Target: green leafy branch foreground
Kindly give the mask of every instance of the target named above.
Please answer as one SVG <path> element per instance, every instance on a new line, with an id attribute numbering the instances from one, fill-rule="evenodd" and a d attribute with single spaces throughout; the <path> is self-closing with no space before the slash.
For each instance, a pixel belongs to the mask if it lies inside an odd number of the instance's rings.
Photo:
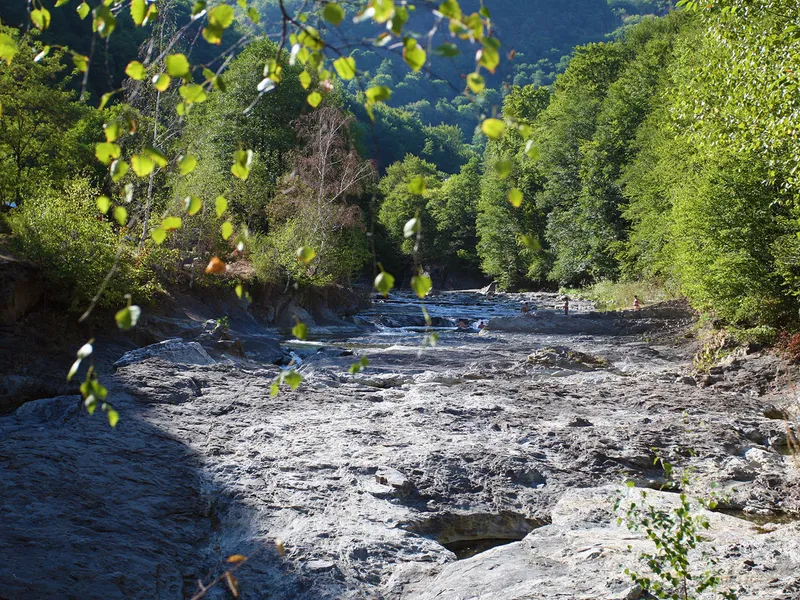
<path id="1" fill-rule="evenodd" d="M 53 9 L 35 0 L 28 15 L 34 30 L 46 32 L 59 11 L 75 11 L 96 51 L 129 25 L 141 34 L 142 54 L 124 66 L 128 80 L 119 88 L 95 95 L 96 108 L 87 107 L 89 75 L 98 57 L 6 28 L 0 29 L 0 142 L 0 198 L 18 242 L 68 290 L 75 309 L 113 307 L 119 329 L 135 327 L 143 306 L 160 295 L 159 282 L 177 278 L 208 287 L 215 276 L 246 300 L 248 280 L 236 273 L 230 257 L 248 256 L 258 280 L 284 278 L 288 283 L 333 282 L 359 270 L 380 241 L 365 235 L 362 217 L 366 212 L 414 264 L 412 289 L 423 300 L 432 285 L 420 266 L 439 255 L 481 269 L 509 287 L 645 278 L 669 281 L 701 308 L 738 324 L 796 325 L 800 254 L 798 188 L 798 7 L 787 0 L 684 2 L 685 9 L 661 19 L 646 19 L 611 42 L 580 47 L 552 88 L 514 87 L 506 94 L 501 112 L 485 110 L 475 146 L 482 151 L 443 173 L 435 163 L 411 155 L 388 166 L 382 180 L 361 154 L 342 89 L 357 90 L 360 108 L 376 131 L 396 91 L 385 72 L 368 78 L 357 53 L 337 39 L 344 24 L 370 27 L 367 44 L 397 54 L 413 75 L 427 72 L 435 57 L 452 58 L 465 45 L 475 49 L 475 69 L 464 78 L 464 97 L 473 100 L 486 92 L 487 74 L 497 70 L 502 56 L 488 9 L 467 13 L 453 0 L 418 5 L 433 10 L 433 29 L 411 30 L 412 5 L 388 0 L 308 3 L 309 10 L 294 12 L 278 1 L 279 44 L 267 40 L 253 3 L 196 2 L 183 14 L 180 3 L 106 0 L 93 8 L 81 0 L 57 0 Z M 648 506 L 645 493 L 626 513 L 627 526 L 642 529 L 657 549 L 642 556 L 650 572 L 628 574 L 653 596 L 684 599 L 719 585 L 711 554 L 693 563 L 708 523 L 682 493 L 678 507 L 665 511 Z M 80 389 L 89 413 L 100 408 L 114 427 L 119 419 L 91 363 Z M 441 129 L 424 143 L 428 157 L 454 154 L 453 130 Z M 395 287 L 395 276 L 379 264 L 373 286 L 384 296 Z M 301 384 L 301 376 L 290 368 L 273 381 L 270 393 Z M 78 350 L 69 378 L 94 356 L 92 340 Z M 231 567 L 213 582 L 239 590 Z M 300 340 L 310 333 L 299 321 L 292 332 Z M 369 364 L 365 357 L 350 367 L 354 375 Z M 185 263 L 186 257 L 204 259 L 198 270 Z M 74 102 L 71 86 L 79 87 L 83 102 Z M 65 62 L 75 70 L 64 77 Z"/>
<path id="2" fill-rule="evenodd" d="M 708 498 L 698 498 L 693 506 L 684 490 L 691 480 L 689 469 L 682 470 L 679 481 L 673 480 L 673 465 L 657 455 L 654 464 L 663 466 L 667 483 L 663 486 L 668 489 L 678 487 L 679 504 L 671 508 L 661 508 L 648 503 L 646 490 L 639 490 L 639 501 L 618 497 L 613 510 L 624 509 L 624 517 L 618 517 L 618 524 L 625 524 L 630 531 L 643 531 L 655 548 L 655 552 L 642 552 L 638 558 L 649 568 L 645 573 L 626 568 L 625 573 L 644 592 L 652 597 L 673 600 L 692 600 L 705 591 L 716 591 L 723 600 L 734 600 L 738 597 L 733 590 L 720 590 L 722 579 L 714 566 L 719 562 L 714 548 L 707 548 L 702 533 L 710 528 L 709 522 L 699 509 L 712 510 L 716 508 L 717 502 L 713 495 Z M 628 488 L 634 488 L 634 482 L 627 481 Z"/>
<path id="3" fill-rule="evenodd" d="M 397 57 L 413 75 L 431 70 L 437 57 L 473 45 L 475 70 L 463 82 L 465 100 L 481 98 L 480 83 L 501 59 L 489 11 L 465 13 L 457 3 L 420 4 L 419 9 L 435 8 L 420 34 L 410 5 L 390 2 L 314 3 L 302 14 L 280 2 L 270 4 L 280 43 L 267 42 L 250 4 L 109 2 L 89 11 L 76 0 L 49 9 L 37 2 L 30 17 L 34 33 L 68 10 L 100 45 L 131 29 L 145 42 L 122 87 L 94 97 L 102 111 L 72 100 L 71 85 L 84 90 L 95 58 L 87 50 L 88 66 L 70 49 L 2 29 L 0 194 L 15 241 L 72 299 L 74 309 L 98 305 L 119 310 L 130 292 L 141 307 L 157 298 L 164 280 L 207 286 L 215 275 L 246 299 L 249 280 L 321 285 L 347 280 L 375 256 L 376 290 L 387 294 L 407 260 L 418 278 L 422 264 L 482 270 L 508 288 L 649 279 L 688 297 L 695 306 L 743 329 L 766 325 L 780 329 L 797 327 L 799 245 L 797 204 L 797 32 L 790 26 L 798 7 L 783 0 L 692 4 L 661 19 L 643 19 L 610 42 L 579 47 L 552 88 L 511 87 L 500 111 L 487 109 L 472 148 L 464 150 L 457 133 L 443 128 L 425 142 L 425 156 L 459 156 L 447 169 L 416 155 L 379 167 L 362 158 L 367 131 L 386 136 L 393 93 L 384 69 L 376 76 L 363 69 L 362 55 L 338 39 L 343 28 L 367 27 L 363 43 Z M 240 257 L 252 267 L 252 278 L 237 269 Z M 199 256 L 207 266 L 208 278 L 193 263 Z M 64 61 L 76 68 L 64 78 Z"/>
<path id="4" fill-rule="evenodd" d="M 92 9 L 84 2 L 57 0 L 55 9 L 68 10 L 73 3 L 80 19 L 89 19 L 93 38 L 106 41 L 116 31 L 120 17 L 129 15 L 134 27 L 150 29 L 151 44 L 143 59 L 130 61 L 125 69 L 132 88 L 113 90 L 102 94 L 97 110 L 103 119 L 103 140 L 94 144 L 94 157 L 107 168 L 107 193 L 96 197 L 96 207 L 114 231 L 118 230 L 129 243 L 136 228 L 142 230 L 135 260 L 140 260 L 150 241 L 158 248 L 175 232 L 184 229 L 186 219 L 208 212 L 200 195 L 187 194 L 178 212 L 167 207 L 160 219 L 153 219 L 154 178 L 188 178 L 201 163 L 191 151 L 178 151 L 173 154 L 160 141 L 169 125 L 163 124 L 165 104 L 174 111 L 180 129 L 201 105 L 228 91 L 225 69 L 229 60 L 222 61 L 216 69 L 191 63 L 185 52 L 174 51 L 182 36 L 196 26 L 207 44 L 220 46 L 226 31 L 245 31 L 243 38 L 254 38 L 251 28 L 261 20 L 257 10 L 241 0 L 235 6 L 222 3 L 213 6 L 202 0 L 192 6 L 190 22 L 179 29 L 169 20 L 170 2 L 106 0 Z M 274 91 L 288 74 L 306 91 L 305 102 L 312 108 L 320 108 L 324 96 L 332 94 L 336 82 L 360 78 L 356 60 L 325 40 L 324 29 L 337 27 L 346 17 L 345 7 L 333 2 L 315 2 L 306 10 L 293 14 L 279 1 L 282 25 L 281 41 L 261 65 L 262 77 L 255 86 L 256 96 L 242 111 L 245 115 L 257 107 L 262 96 Z M 363 1 L 352 19 L 354 23 L 370 22 L 380 29 L 372 41 L 376 46 L 399 45 L 402 58 L 413 72 L 419 71 L 428 63 L 428 52 L 435 32 L 420 35 L 404 28 L 414 7 L 389 0 Z M 456 0 L 446 0 L 435 6 L 436 25 L 446 22 L 449 37 L 476 45 L 475 70 L 467 80 L 467 88 L 476 94 L 484 88 L 481 68 L 494 73 L 500 61 L 499 42 L 492 34 L 490 12 L 484 7 L 472 14 L 464 13 Z M 50 59 L 53 72 L 64 55 L 71 58 L 76 72 L 83 75 L 83 97 L 92 58 L 65 47 L 45 45 L 39 48 L 33 63 Z M 225 216 L 230 202 L 224 195 L 217 195 L 213 203 L 223 243 L 234 238 L 238 252 L 243 252 L 251 236 L 247 225 L 237 228 Z M 119 416 L 106 400 L 107 393 L 91 367 L 81 388 L 89 412 L 99 403 L 114 426 Z M 244 184 L 250 178 L 256 154 L 244 138 L 230 160 L 229 174 Z M 0 33 L 0 57 L 10 67 L 29 42 L 20 43 L 13 31 Z M 385 86 L 363 87 L 363 104 L 372 120 L 375 106 L 389 99 L 392 91 Z M 126 254 L 120 249 L 81 320 L 85 320 L 99 301 Z M 38 1 L 30 10 L 31 25 L 43 32 L 49 28 L 52 16 L 49 9 Z M 128 299 L 128 306 L 117 312 L 117 325 L 124 330 L 134 327 L 142 310 Z M 114 97 L 124 93 L 129 97 L 148 96 L 137 111 L 123 105 L 111 106 Z M 294 253 L 300 266 L 309 266 L 317 255 L 316 249 L 302 244 Z M 500 119 L 489 118 L 481 128 L 492 139 L 501 136 L 506 126 Z M 281 374 L 270 390 L 274 395 L 283 382 L 295 389 L 301 378 L 294 370 Z M 412 279 L 412 287 L 422 299 L 431 288 L 431 280 L 421 272 Z M 217 256 L 212 256 L 204 272 L 223 275 L 228 265 Z M 392 288 L 392 277 L 383 271 L 376 278 L 376 288 L 385 295 Z M 436 48 L 437 54 L 453 57 L 461 51 L 450 40 Z M 76 366 L 92 352 L 90 343 L 79 351 Z M 240 282 L 234 287 L 239 298 L 248 294 Z M 326 195 L 325 180 L 318 182 L 319 196 Z M 416 185 L 411 192 L 420 195 L 425 187 Z M 16 205 L 22 204 L 21 190 L 16 190 Z M 421 227 L 412 227 L 412 234 L 421 235 Z M 147 180 L 146 192 L 136 180 Z M 234 27 L 239 19 L 250 25 Z"/>

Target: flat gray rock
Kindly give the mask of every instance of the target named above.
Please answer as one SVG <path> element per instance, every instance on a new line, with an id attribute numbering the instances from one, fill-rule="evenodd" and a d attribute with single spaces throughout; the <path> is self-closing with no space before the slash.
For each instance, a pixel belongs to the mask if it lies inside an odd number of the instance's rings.
<path id="1" fill-rule="evenodd" d="M 553 508 L 551 524 L 534 530 L 523 541 L 498 547 L 466 560 L 457 561 L 443 566 L 411 565 L 398 569 L 387 584 L 386 594 L 390 598 L 412 598 L 416 600 L 553 600 L 567 597 L 577 600 L 632 600 L 641 597 L 640 589 L 622 572 L 626 568 L 644 575 L 653 575 L 638 558 L 642 552 L 654 553 L 656 547 L 642 535 L 617 524 L 616 518 L 623 515 L 622 508 L 616 512 L 612 508 L 619 497 L 623 498 L 623 508 L 632 501 L 642 502 L 637 489 L 610 487 L 567 491 Z M 720 591 L 734 590 L 740 600 L 793 600 L 800 580 L 800 522 L 763 527 L 740 518 L 703 510 L 695 504 L 696 510 L 708 519 L 711 528 L 703 531 L 704 541 L 689 556 L 692 572 L 699 574 L 712 567 L 721 577 Z M 669 509 L 678 505 L 677 494 L 649 490 L 645 503 L 658 509 Z M 716 566 L 710 566 L 701 555 L 705 550 L 721 560 Z M 711 600 L 716 594 L 708 592 L 696 597 Z"/>

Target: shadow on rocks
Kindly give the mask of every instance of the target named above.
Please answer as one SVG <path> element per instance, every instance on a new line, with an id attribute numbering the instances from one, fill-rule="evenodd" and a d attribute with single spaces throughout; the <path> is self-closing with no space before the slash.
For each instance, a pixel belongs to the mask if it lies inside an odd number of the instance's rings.
<path id="1" fill-rule="evenodd" d="M 3 598 L 11 600 L 34 598 L 127 599 L 186 599 L 198 591 L 198 578 L 207 582 L 225 569 L 223 561 L 230 554 L 244 554 L 251 558 L 235 573 L 241 583 L 243 597 L 284 599 L 299 598 L 310 583 L 294 573 L 292 564 L 277 553 L 273 540 L 253 534 L 249 508 L 237 502 L 232 493 L 206 474 L 200 456 L 186 444 L 157 424 L 150 405 L 133 397 L 117 382 L 109 386 L 110 397 L 123 418 L 112 431 L 102 414 L 86 415 L 77 396 L 63 396 L 28 402 L 16 412 L 0 419 L 0 478 L 3 482 L 0 527 L 0 578 Z M 229 597 L 220 585 L 207 598 Z"/>

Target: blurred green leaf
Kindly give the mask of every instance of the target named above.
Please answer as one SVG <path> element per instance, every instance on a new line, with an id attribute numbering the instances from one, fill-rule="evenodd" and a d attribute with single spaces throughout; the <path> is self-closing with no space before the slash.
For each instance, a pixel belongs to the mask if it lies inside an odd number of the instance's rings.
<path id="1" fill-rule="evenodd" d="M 343 80 L 350 80 L 354 78 L 356 74 L 356 63 L 354 58 L 350 57 L 340 57 L 334 61 L 333 65 L 339 77 Z"/>
<path id="2" fill-rule="evenodd" d="M 323 9 L 323 18 L 337 27 L 345 17 L 344 9 L 335 2 L 328 2 Z"/>
<path id="3" fill-rule="evenodd" d="M 392 275 L 385 271 L 381 271 L 377 276 L 375 280 L 374 285 L 375 289 L 385 297 L 387 297 L 389 292 L 394 287 L 395 279 Z"/>
<path id="4" fill-rule="evenodd" d="M 151 173 L 155 167 L 155 163 L 145 154 L 131 156 L 131 166 L 136 175 L 141 178 L 145 177 Z"/>
<path id="5" fill-rule="evenodd" d="M 226 242 L 230 238 L 233 233 L 233 224 L 229 221 L 225 221 L 221 226 L 221 235 Z"/>
<path id="6" fill-rule="evenodd" d="M 16 41 L 9 35 L 5 33 L 0 33 L 0 58 L 10 65 L 12 60 L 18 51 L 18 47 Z"/>
<path id="7" fill-rule="evenodd" d="M 190 76 L 190 64 L 184 54 L 173 54 L 166 57 L 166 70 L 169 76 L 183 78 Z"/>
<path id="8" fill-rule="evenodd" d="M 423 176 L 419 176 L 414 178 L 409 182 L 408 187 L 409 192 L 415 195 L 423 196 L 427 188 L 427 179 Z"/>
<path id="9" fill-rule="evenodd" d="M 411 280 L 411 287 L 412 289 L 420 299 L 425 298 L 432 288 L 432 283 L 430 277 L 423 275 L 413 276 Z"/>
<path id="10" fill-rule="evenodd" d="M 308 332 L 308 328 L 303 322 L 298 320 L 294 327 L 292 329 L 292 333 L 296 339 L 303 341 L 307 339 Z"/>
<path id="11" fill-rule="evenodd" d="M 473 93 L 478 94 L 482 92 L 485 88 L 485 81 L 483 77 L 477 73 L 470 73 L 467 77 L 467 83 L 469 88 Z"/>
<path id="12" fill-rule="evenodd" d="M 182 221 L 181 217 L 175 216 L 171 216 L 163 219 L 161 226 L 165 231 L 168 231 L 182 228 Z"/>
<path id="13" fill-rule="evenodd" d="M 180 174 L 185 176 L 191 173 L 196 167 L 197 163 L 197 159 L 192 155 L 184 155 L 180 157 L 178 162 Z"/>
<path id="14" fill-rule="evenodd" d="M 491 139 L 499 139 L 503 135 L 505 128 L 505 124 L 501 120 L 494 118 L 484 119 L 481 128 L 484 134 Z"/>
<path id="15" fill-rule="evenodd" d="M 501 159 L 496 162 L 494 166 L 495 174 L 501 179 L 506 179 L 511 173 L 513 169 L 513 161 L 506 159 Z"/>
<path id="16" fill-rule="evenodd" d="M 161 73 L 153 77 L 152 82 L 156 90 L 160 92 L 164 92 L 169 86 L 171 82 L 171 77 L 165 73 Z"/>
<path id="17" fill-rule="evenodd" d="M 316 91 L 312 91 L 307 97 L 307 103 L 314 108 L 318 107 L 322 100 L 322 97 L 320 93 Z"/>
<path id="18" fill-rule="evenodd" d="M 424 50 L 414 38 L 409 37 L 404 40 L 403 55 L 404 60 L 413 71 L 416 72 L 422 69 L 425 64 L 427 57 L 426 51 Z"/>
<path id="19" fill-rule="evenodd" d="M 514 208 L 519 208 L 523 201 L 523 195 L 522 191 L 517 188 L 512 188 L 508 193 L 508 200 Z"/>
<path id="20" fill-rule="evenodd" d="M 147 11 L 147 5 L 145 0 L 131 0 L 130 11 L 134 22 L 137 26 L 141 26 L 144 22 Z"/>
<path id="21" fill-rule="evenodd" d="M 203 203 L 199 197 L 195 196 L 188 196 L 184 201 L 184 208 L 190 216 L 194 216 L 196 214 L 202 209 Z"/>
<path id="22" fill-rule="evenodd" d="M 141 308 L 135 305 L 131 305 L 122 309 L 115 314 L 115 319 L 119 328 L 123 330 L 128 330 L 136 325 L 141 314 Z"/>
<path id="23" fill-rule="evenodd" d="M 151 236 L 154 241 L 158 246 L 166 239 L 167 231 L 161 227 L 156 228 L 151 231 Z"/>
<path id="24" fill-rule="evenodd" d="M 303 246 L 297 249 L 296 254 L 298 261 L 304 264 L 307 264 L 316 257 L 316 251 L 312 248 L 307 246 Z"/>
<path id="25" fill-rule="evenodd" d="M 116 206 L 113 210 L 113 216 L 116 221 L 120 226 L 124 226 L 127 224 L 128 216 L 127 210 L 121 206 Z"/>
<path id="26" fill-rule="evenodd" d="M 294 370 L 292 370 L 285 374 L 284 381 L 286 383 L 290 386 L 292 390 L 296 390 L 302 382 L 302 376 Z"/>
<path id="27" fill-rule="evenodd" d="M 134 60 L 129 63 L 126 67 L 125 72 L 129 77 L 135 80 L 142 80 L 146 78 L 147 73 L 146 69 L 142 63 L 138 61 Z"/>
<path id="28" fill-rule="evenodd" d="M 228 202 L 224 197 L 220 195 L 215 200 L 215 207 L 216 213 L 218 218 L 222 216 L 226 211 L 228 206 Z"/>

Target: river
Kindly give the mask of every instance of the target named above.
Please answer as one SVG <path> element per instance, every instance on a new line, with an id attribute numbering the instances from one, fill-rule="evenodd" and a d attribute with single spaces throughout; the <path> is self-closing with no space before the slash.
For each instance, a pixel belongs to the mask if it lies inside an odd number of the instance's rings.
<path id="1" fill-rule="evenodd" d="M 309 341 L 284 341 L 294 364 L 278 366 L 209 355 L 182 341 L 174 353 L 131 362 L 109 377 L 109 394 L 122 417 L 116 430 L 81 412 L 75 395 L 36 400 L 0 420 L 0 471 L 4 492 L 0 530 L 0 598 L 188 598 L 230 566 L 224 558 L 235 553 L 249 558 L 236 572 L 244 598 L 299 599 L 421 599 L 624 598 L 634 588 L 621 569 L 636 560 L 626 547 L 637 535 L 617 527 L 612 504 L 624 478 L 649 491 L 664 485 L 666 475 L 653 461 L 658 454 L 691 471 L 691 491 L 722 490 L 728 512 L 773 515 L 776 522 L 800 509 L 793 458 L 786 455 L 786 425 L 773 406 L 786 399 L 785 366 L 771 354 L 741 351 L 713 373 L 695 379 L 690 360 L 697 348 L 691 311 L 677 305 L 615 315 L 593 314 L 590 304 L 576 301 L 567 317 L 556 294 L 498 295 L 492 302 L 475 292 L 443 293 L 424 302 L 434 325 L 426 327 L 418 301 L 402 294 L 378 301 L 346 323 L 312 327 Z M 725 581 L 738 581 L 758 598 L 778 598 L 797 576 L 797 523 L 781 522 L 758 538 L 750 521 L 716 513 Z M 288 366 L 303 374 L 303 385 L 270 398 L 270 383 Z M 745 570 L 733 549 L 738 543 L 754 566 Z M 362 373 L 350 374 L 350 366 L 366 355 L 369 363 Z M 523 300 L 535 307 L 534 315 L 518 315 Z M 221 584 L 206 597 L 228 598 Z M 439 334 L 435 346 L 423 342 L 432 333 Z"/>

